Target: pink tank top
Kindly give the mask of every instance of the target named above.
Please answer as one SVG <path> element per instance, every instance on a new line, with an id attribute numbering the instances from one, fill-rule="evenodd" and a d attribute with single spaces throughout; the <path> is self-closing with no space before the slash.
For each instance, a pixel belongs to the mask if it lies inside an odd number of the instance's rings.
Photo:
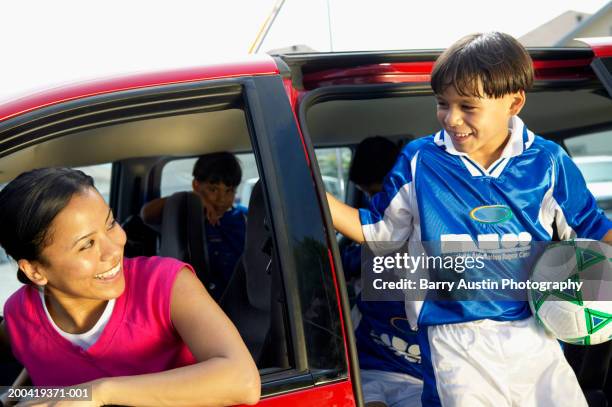
<path id="1" fill-rule="evenodd" d="M 170 308 L 172 287 L 179 271 L 184 267 L 193 268 L 175 259 L 156 257 L 139 257 L 131 259 L 125 258 L 123 263 L 126 286 L 121 296 L 117 298 L 111 317 L 98 340 L 86 350 L 74 345 L 55 330 L 46 316 L 37 288 L 29 285 L 22 287 L 9 298 L 4 307 L 5 322 L 13 353 L 28 371 L 34 385 L 41 386 L 69 386 L 104 377 L 134 375 L 157 372 L 196 363 L 195 359 L 174 328 L 170 316 Z"/>

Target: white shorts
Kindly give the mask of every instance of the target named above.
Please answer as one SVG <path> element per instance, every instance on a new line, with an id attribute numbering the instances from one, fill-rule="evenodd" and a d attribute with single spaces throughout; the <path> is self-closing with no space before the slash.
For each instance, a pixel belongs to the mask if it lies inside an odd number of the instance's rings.
<path id="1" fill-rule="evenodd" d="M 377 370 L 361 370 L 362 387 L 364 398 L 364 403 L 375 402 L 383 402 L 389 407 L 421 407 L 421 394 L 423 386 L 423 381 L 407 374 Z"/>
<path id="2" fill-rule="evenodd" d="M 427 334 L 429 341 L 431 361 L 435 378 L 435 386 L 442 406 L 464 406 L 468 407 L 487 406 L 519 406 L 523 407 L 560 406 L 576 407 L 588 406 L 573 371 L 567 361 L 557 340 L 547 335 L 531 316 L 526 320 L 501 322 L 489 320 L 483 320 L 464 323 L 433 326 L 428 327 Z"/>

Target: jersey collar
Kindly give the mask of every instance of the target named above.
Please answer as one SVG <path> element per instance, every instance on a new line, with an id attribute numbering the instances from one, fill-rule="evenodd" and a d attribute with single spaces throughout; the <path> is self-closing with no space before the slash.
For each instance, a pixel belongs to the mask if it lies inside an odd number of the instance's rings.
<path id="1" fill-rule="evenodd" d="M 524 124 L 518 116 L 511 116 L 509 124 L 510 138 L 498 160 L 491 164 L 487 170 L 469 158 L 468 154 L 456 150 L 450 137 L 442 130 L 435 134 L 434 139 L 435 144 L 445 150 L 450 154 L 459 156 L 466 167 L 472 176 L 489 176 L 497 178 L 501 173 L 508 162 L 509 158 L 522 154 L 533 143 L 535 136 Z"/>
<path id="2" fill-rule="evenodd" d="M 511 132 L 510 138 L 501 154 L 500 158 L 507 158 L 517 156 L 523 153 L 523 151 L 530 147 L 534 140 L 534 134 L 526 127 L 521 119 L 517 116 L 511 116 L 509 124 L 509 129 Z M 450 154 L 461 156 L 467 156 L 467 154 L 456 150 L 451 139 L 444 130 L 440 130 L 434 137 L 435 144 L 443 148 Z"/>

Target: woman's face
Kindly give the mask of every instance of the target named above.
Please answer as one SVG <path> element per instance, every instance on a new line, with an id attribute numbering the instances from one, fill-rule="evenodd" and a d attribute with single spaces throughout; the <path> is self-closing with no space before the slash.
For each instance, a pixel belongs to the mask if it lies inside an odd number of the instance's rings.
<path id="1" fill-rule="evenodd" d="M 55 295 L 81 299 L 106 300 L 119 297 L 125 288 L 125 283 L 122 266 L 124 246 L 126 242 L 126 235 L 122 228 L 115 222 L 112 212 L 99 193 L 94 188 L 88 188 L 86 191 L 73 195 L 68 204 L 54 219 L 48 232 L 49 243 L 41 252 L 42 261 L 37 263 L 35 268 L 46 281 L 46 290 Z"/>

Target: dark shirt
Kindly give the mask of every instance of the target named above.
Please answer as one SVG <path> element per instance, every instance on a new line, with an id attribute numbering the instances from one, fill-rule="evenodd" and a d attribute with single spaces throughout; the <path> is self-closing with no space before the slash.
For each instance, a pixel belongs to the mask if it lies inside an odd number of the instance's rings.
<path id="1" fill-rule="evenodd" d="M 210 265 L 212 273 L 212 281 L 215 286 L 214 290 L 218 296 L 222 294 L 232 275 L 237 262 L 243 253 L 245 242 L 246 222 L 247 208 L 237 205 L 226 212 L 221 218 L 218 225 L 213 226 L 206 220 L 206 233 L 207 243 Z"/>

